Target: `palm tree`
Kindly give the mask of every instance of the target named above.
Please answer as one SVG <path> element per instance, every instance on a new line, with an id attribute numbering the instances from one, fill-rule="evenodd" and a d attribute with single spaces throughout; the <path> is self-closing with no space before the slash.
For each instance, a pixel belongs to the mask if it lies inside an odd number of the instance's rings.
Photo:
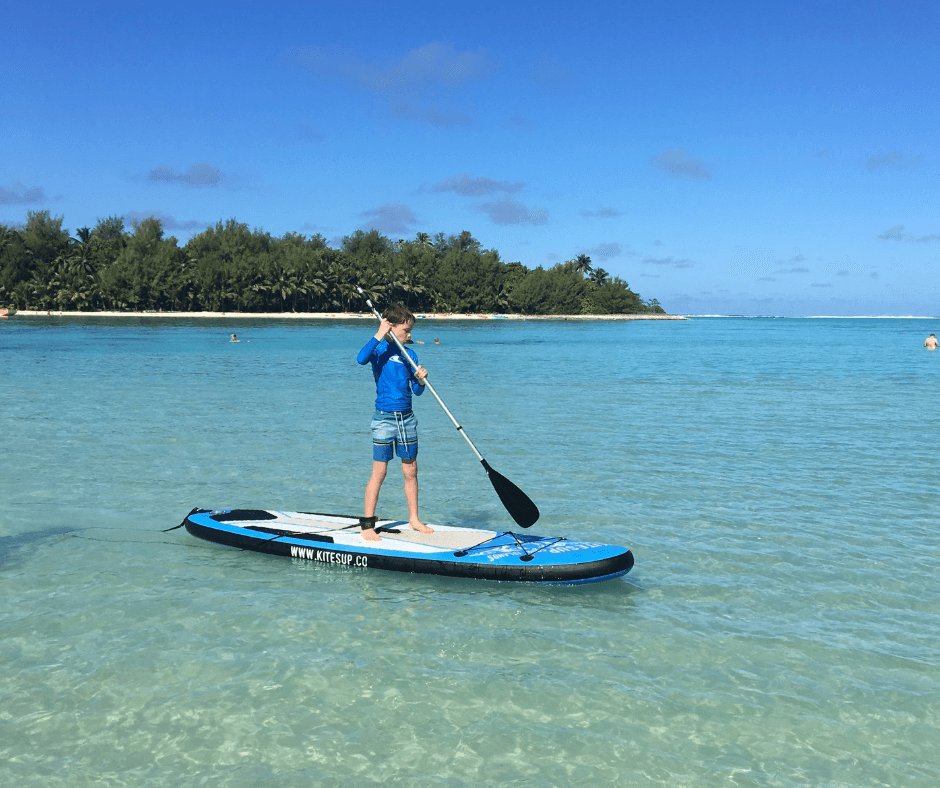
<path id="1" fill-rule="evenodd" d="M 577 256 L 573 262 L 575 263 L 575 271 L 584 275 L 589 276 L 593 273 L 591 258 L 585 254 L 582 253 Z"/>
<path id="2" fill-rule="evenodd" d="M 12 230 L 3 224 L 0 224 L 0 254 L 1 256 L 5 248 L 11 244 L 13 236 Z"/>
<path id="3" fill-rule="evenodd" d="M 275 274 L 272 287 L 275 293 L 280 295 L 281 303 L 280 312 L 286 312 L 285 303 L 289 296 L 294 296 L 298 289 L 297 275 L 293 270 L 280 268 Z"/>
<path id="4" fill-rule="evenodd" d="M 591 281 L 599 287 L 603 287 L 609 278 L 609 274 L 602 268 L 598 268 L 591 273 L 590 277 Z"/>
<path id="5" fill-rule="evenodd" d="M 354 278 L 373 303 L 377 303 L 380 299 L 388 294 L 390 288 L 387 279 L 379 273 L 371 269 L 356 273 Z M 348 282 L 340 289 L 347 294 L 346 303 L 352 302 L 362 306 L 362 299 L 354 285 Z"/>
<path id="6" fill-rule="evenodd" d="M 316 303 L 319 308 L 321 298 L 327 290 L 327 284 L 321 276 L 315 273 L 310 272 L 306 272 L 302 274 L 301 287 L 302 291 L 306 293 L 307 297 L 307 312 L 313 311 L 311 300 L 312 296 L 316 298 Z"/>
<path id="7" fill-rule="evenodd" d="M 53 281 L 56 277 L 56 273 L 52 265 L 38 260 L 30 279 L 32 297 L 31 302 L 37 305 L 39 309 L 50 309 L 55 296 L 53 290 Z"/>
<path id="8" fill-rule="evenodd" d="M 413 307 L 417 308 L 417 304 L 422 301 L 422 297 L 427 293 L 426 276 L 423 271 L 415 271 L 412 267 L 410 270 L 398 269 L 394 274 L 392 280 L 387 283 L 388 287 L 387 295 L 390 301 L 401 301 L 409 310 Z"/>
<path id="9" fill-rule="evenodd" d="M 499 284 L 495 298 L 496 311 L 508 310 L 510 303 L 510 296 L 511 286 L 508 286 L 506 282 L 504 281 Z"/>
<path id="10" fill-rule="evenodd" d="M 89 255 L 88 242 L 91 236 L 90 228 L 85 227 L 76 231 L 79 237 L 77 241 L 71 239 L 72 251 L 65 256 L 60 256 L 56 261 L 59 267 L 58 278 L 69 296 L 68 300 L 75 309 L 79 310 L 91 306 L 100 294 L 99 280 L 92 260 Z"/>

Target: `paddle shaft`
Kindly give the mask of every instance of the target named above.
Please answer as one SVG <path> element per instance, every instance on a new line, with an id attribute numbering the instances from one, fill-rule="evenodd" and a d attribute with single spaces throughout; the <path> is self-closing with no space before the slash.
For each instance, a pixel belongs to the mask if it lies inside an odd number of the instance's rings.
<path id="1" fill-rule="evenodd" d="M 479 461 L 484 462 L 483 457 L 430 383 L 425 377 L 423 382 L 440 406 L 470 447 Z M 418 370 L 418 365 L 407 352 L 403 344 L 394 333 L 393 331 L 389 331 L 387 336 L 391 337 L 400 350 L 402 355 L 410 364 L 414 370 Z M 382 316 L 377 310 L 361 287 L 356 288 L 363 297 L 376 318 L 383 320 Z"/>

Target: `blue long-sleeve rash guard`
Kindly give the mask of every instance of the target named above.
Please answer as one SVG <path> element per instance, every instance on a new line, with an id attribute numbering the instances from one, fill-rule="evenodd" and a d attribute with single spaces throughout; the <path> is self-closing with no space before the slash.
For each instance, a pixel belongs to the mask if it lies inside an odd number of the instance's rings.
<path id="1" fill-rule="evenodd" d="M 399 348 L 386 340 L 379 341 L 372 337 L 360 351 L 356 359 L 361 366 L 371 362 L 373 374 L 376 382 L 377 394 L 375 404 L 376 410 L 389 411 L 409 411 L 412 407 L 412 391 L 417 397 L 423 393 L 425 386 L 421 385 L 414 376 L 412 367 L 405 359 L 401 358 Z M 419 359 L 413 351 L 405 349 L 417 365 Z"/>

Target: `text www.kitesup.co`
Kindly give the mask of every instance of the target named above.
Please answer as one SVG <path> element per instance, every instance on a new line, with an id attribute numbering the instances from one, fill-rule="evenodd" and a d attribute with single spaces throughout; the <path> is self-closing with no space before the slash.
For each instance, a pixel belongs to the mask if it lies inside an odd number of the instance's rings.
<path id="1" fill-rule="evenodd" d="M 367 568 L 367 556 L 363 555 L 355 555 L 330 551 L 307 548 L 291 545 L 291 557 L 328 563 Z"/>

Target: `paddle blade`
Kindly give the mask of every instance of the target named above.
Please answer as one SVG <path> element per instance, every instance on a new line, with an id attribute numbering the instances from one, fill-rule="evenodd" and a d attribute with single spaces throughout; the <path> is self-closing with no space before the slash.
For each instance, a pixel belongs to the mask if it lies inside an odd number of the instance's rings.
<path id="1" fill-rule="evenodd" d="M 537 507 L 525 493 L 509 480 L 491 468 L 484 458 L 481 462 L 499 498 L 510 515 L 521 528 L 528 528 L 539 519 L 540 513 Z"/>

